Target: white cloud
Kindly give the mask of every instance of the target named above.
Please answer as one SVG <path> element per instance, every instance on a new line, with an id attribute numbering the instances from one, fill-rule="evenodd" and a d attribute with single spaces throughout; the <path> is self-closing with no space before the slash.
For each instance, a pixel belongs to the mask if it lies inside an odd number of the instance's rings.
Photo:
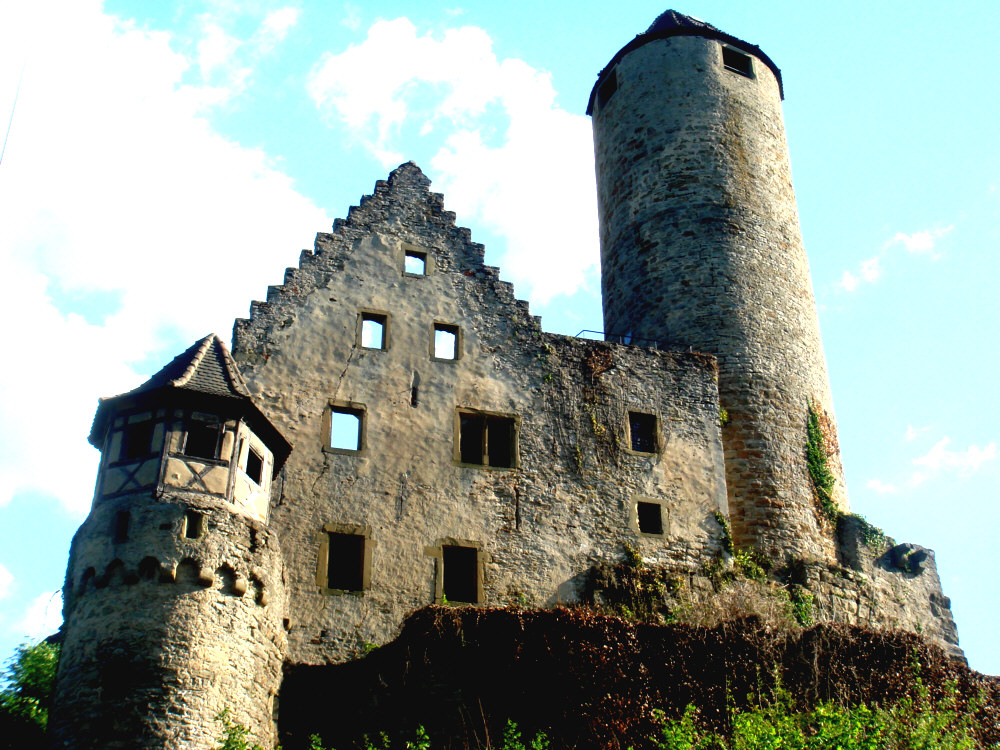
<path id="1" fill-rule="evenodd" d="M 266 39 L 273 43 L 281 42 L 297 23 L 300 15 L 300 9 L 293 7 L 284 7 L 268 14 L 261 25 L 259 33 L 262 40 Z"/>
<path id="2" fill-rule="evenodd" d="M 968 477 L 980 469 L 982 465 L 996 458 L 997 454 L 997 444 L 992 442 L 982 447 L 971 445 L 964 451 L 957 452 L 947 449 L 951 442 L 950 437 L 943 437 L 923 456 L 913 459 L 912 464 L 924 470 L 916 472 L 912 481 L 919 477 L 918 483 L 923 482 L 931 476 L 945 472 L 954 473 L 962 477 Z"/>
<path id="3" fill-rule="evenodd" d="M 7 597 L 11 591 L 14 581 L 14 577 L 6 567 L 0 564 L 0 600 L 1 600 Z"/>
<path id="4" fill-rule="evenodd" d="M 462 218 L 474 216 L 506 240 L 507 245 L 502 264 L 505 272 L 537 301 L 545 301 L 555 295 L 573 293 L 596 278 L 599 255 L 591 132 L 588 117 L 568 113 L 557 106 L 549 74 L 517 59 L 497 59 L 488 33 L 476 27 L 451 28 L 440 35 L 420 34 L 407 18 L 373 23 L 365 40 L 336 55 L 326 54 L 311 74 L 308 89 L 324 115 L 347 126 L 388 167 L 411 156 L 403 153 L 403 131 L 415 130 L 423 148 L 434 154 L 429 162 L 436 189 L 444 192 L 448 206 Z M 552 182 L 552 174 L 560 175 L 559 185 Z"/>
<path id="5" fill-rule="evenodd" d="M 952 230 L 953 226 L 919 231 L 908 235 L 900 232 L 895 235 L 888 245 L 902 244 L 909 253 L 928 254 L 933 260 L 942 256 L 933 252 L 937 240 L 945 236 Z"/>
<path id="6" fill-rule="evenodd" d="M 138 30 L 101 13 L 98 0 L 63 1 L 0 5 L 0 71 L 19 66 L 37 33 L 60 55 L 30 55 L 0 178 L 0 276 L 5 283 L 0 316 L 13 323 L 5 329 L 5 349 L 13 366 L 0 367 L 0 506 L 28 488 L 57 496 L 67 508 L 83 514 L 90 502 L 97 454 L 84 443 L 99 395 L 112 395 L 141 383 L 133 364 L 153 355 L 157 360 L 212 330 L 227 336 L 234 317 L 246 315 L 250 299 L 262 297 L 269 276 L 280 281 L 280 270 L 329 223 L 321 211 L 295 191 L 290 181 L 258 150 L 244 148 L 219 136 L 200 113 L 212 90 L 181 85 L 181 77 L 194 61 L 172 50 L 169 35 Z"/>
<path id="7" fill-rule="evenodd" d="M 884 243 L 879 254 L 861 262 L 855 271 L 843 271 L 840 281 L 835 284 L 846 292 L 854 292 L 863 283 L 875 283 L 882 277 L 882 263 L 893 247 L 902 246 L 910 254 L 924 255 L 933 260 L 939 259 L 942 255 L 933 251 L 937 241 L 952 231 L 953 225 L 943 228 L 922 230 L 909 234 L 900 232 Z"/>
<path id="8" fill-rule="evenodd" d="M 908 425 L 904 436 L 905 441 L 911 441 L 930 430 L 929 426 L 919 428 L 915 428 L 911 425 Z"/>
<path id="9" fill-rule="evenodd" d="M 22 619 L 11 628 L 17 636 L 26 638 L 32 641 L 36 641 L 55 633 L 59 628 L 62 622 L 62 601 L 61 592 L 57 590 L 53 592 L 45 592 L 36 597 L 28 606 Z"/>
<path id="10" fill-rule="evenodd" d="M 898 492 L 898 488 L 894 485 L 890 483 L 883 483 L 881 480 L 875 479 L 867 481 L 866 486 L 878 494 L 894 494 Z"/>

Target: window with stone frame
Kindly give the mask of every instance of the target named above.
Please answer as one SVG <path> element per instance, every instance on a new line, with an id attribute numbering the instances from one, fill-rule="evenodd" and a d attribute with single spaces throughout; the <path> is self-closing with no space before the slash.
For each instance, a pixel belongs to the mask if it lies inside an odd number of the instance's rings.
<path id="1" fill-rule="evenodd" d="M 444 600 L 449 602 L 470 603 L 479 603 L 479 550 L 473 547 L 454 545 L 442 545 L 442 583 L 442 592 Z"/>
<path id="2" fill-rule="evenodd" d="M 638 529 L 642 534 L 657 535 L 663 535 L 662 506 L 658 502 L 638 501 L 636 504 L 636 513 Z"/>
<path id="3" fill-rule="evenodd" d="M 633 452 L 650 454 L 658 452 L 658 429 L 657 418 L 655 414 L 646 413 L 635 411 L 628 411 L 629 445 Z"/>
<path id="4" fill-rule="evenodd" d="M 749 78 L 753 78 L 753 71 L 752 58 L 748 55 L 734 48 L 722 44 L 722 58 L 725 69 L 739 74 Z"/>
<path id="5" fill-rule="evenodd" d="M 458 460 L 462 464 L 495 468 L 515 468 L 517 463 L 517 420 L 513 416 L 458 410 Z"/>
<path id="6" fill-rule="evenodd" d="M 357 592 L 365 589 L 366 535 L 358 533 L 327 532 L 326 567 L 326 583 L 325 588 L 337 591 Z"/>

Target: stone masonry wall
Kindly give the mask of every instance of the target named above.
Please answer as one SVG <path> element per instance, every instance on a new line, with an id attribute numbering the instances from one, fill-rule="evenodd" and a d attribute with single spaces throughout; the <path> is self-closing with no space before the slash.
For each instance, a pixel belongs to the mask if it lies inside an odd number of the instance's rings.
<path id="1" fill-rule="evenodd" d="M 666 347 L 708 352 L 719 358 L 721 403 L 731 420 L 724 433 L 730 511 L 735 539 L 742 546 L 756 546 L 772 558 L 836 559 L 831 533 L 822 520 L 805 466 L 806 418 L 809 403 L 827 415 L 833 468 L 837 481 L 834 500 L 846 511 L 847 497 L 836 446 L 832 403 L 806 255 L 802 246 L 782 118 L 778 83 L 769 67 L 754 59 L 752 79 L 724 68 L 720 41 L 696 36 L 682 36 L 650 41 L 628 52 L 605 76 L 617 75 L 617 91 L 593 116 L 600 214 L 605 326 L 607 333 L 661 341 Z"/>
<path id="2" fill-rule="evenodd" d="M 50 736 L 55 748 L 149 748 L 207 750 L 215 747 L 222 728 L 214 716 L 228 707 L 233 720 L 251 728 L 255 740 L 270 748 L 275 740 L 271 708 L 280 684 L 285 645 L 282 563 L 275 536 L 262 523 L 231 513 L 220 499 L 160 496 L 143 493 L 96 505 L 74 539 L 64 592 L 64 636 Z M 128 538 L 116 543 L 110 536 L 115 512 L 123 506 L 131 511 Z M 190 509 L 202 514 L 202 532 L 198 539 L 185 538 L 185 512 Z"/>
<path id="3" fill-rule="evenodd" d="M 726 505 L 714 358 L 705 355 L 671 353 L 545 334 L 494 268 L 482 265 L 482 246 L 474 244 L 413 164 L 404 164 L 316 243 L 315 253 L 304 252 L 299 268 L 287 270 L 284 286 L 270 288 L 267 303 L 253 303 L 251 319 L 236 322 L 233 353 L 258 405 L 294 445 L 270 522 L 280 535 L 289 579 L 290 653 L 293 664 L 347 660 L 394 637 L 407 612 L 441 599 L 442 545 L 457 544 L 478 549 L 480 603 L 547 607 L 580 599 L 587 569 L 597 561 L 620 558 L 629 544 L 650 560 L 690 572 L 719 551 L 721 528 L 714 518 Z M 519 426 L 516 469 L 462 465 L 456 453 L 459 408 L 512 416 Z M 323 588 L 326 532 L 346 529 L 366 536 L 368 566 L 364 591 L 348 593 Z M 364 411 L 364 447 L 358 452 L 330 451 L 326 413 L 331 402 Z M 388 344 L 385 350 L 360 347 L 356 319 L 365 310 L 387 315 Z M 658 435 L 652 452 L 631 451 L 628 411 L 655 415 Z M 460 357 L 450 362 L 432 356 L 432 325 L 437 322 L 459 327 Z M 662 533 L 640 533 L 635 512 L 639 500 L 661 505 Z M 427 275 L 404 274 L 405 248 L 427 253 Z"/>

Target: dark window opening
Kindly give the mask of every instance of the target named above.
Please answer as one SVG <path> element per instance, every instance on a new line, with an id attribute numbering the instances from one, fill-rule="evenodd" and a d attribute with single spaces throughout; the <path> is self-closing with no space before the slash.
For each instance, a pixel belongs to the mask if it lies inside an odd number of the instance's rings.
<path id="1" fill-rule="evenodd" d="M 190 539 L 196 539 L 201 536 L 203 527 L 203 515 L 197 511 L 185 510 L 184 533 L 184 537 Z"/>
<path id="2" fill-rule="evenodd" d="M 187 433 L 184 451 L 185 455 L 197 458 L 212 459 L 219 459 L 220 442 L 222 431 L 220 425 L 196 421 L 192 421 L 187 426 Z"/>
<path id="3" fill-rule="evenodd" d="M 653 453 L 657 451 L 657 423 L 655 415 L 635 412 L 629 412 L 629 425 L 631 449 L 636 452 Z"/>
<path id="4" fill-rule="evenodd" d="M 365 544 L 365 536 L 360 534 L 328 533 L 329 545 L 327 575 L 327 588 L 348 591 L 363 591 L 363 583 Z"/>
<path id="5" fill-rule="evenodd" d="M 426 275 L 427 261 L 427 253 L 413 250 L 406 250 L 404 257 L 404 273 L 411 275 Z"/>
<path id="6" fill-rule="evenodd" d="M 637 510 L 638 526 L 641 533 L 648 534 L 663 535 L 663 529 L 661 507 L 658 503 L 646 502 L 637 502 Z"/>
<path id="7" fill-rule="evenodd" d="M 151 452 L 154 423 L 148 420 L 146 421 L 129 424 L 124 431 L 124 443 L 121 458 L 126 461 L 148 456 Z"/>
<path id="8" fill-rule="evenodd" d="M 251 447 L 248 451 L 246 466 L 246 473 L 249 478 L 258 485 L 262 485 L 263 473 L 263 458 Z"/>
<path id="9" fill-rule="evenodd" d="M 387 316 L 381 314 L 367 313 L 361 313 L 361 338 L 360 343 L 363 348 L 381 350 L 386 350 L 386 340 Z"/>
<path id="10" fill-rule="evenodd" d="M 478 603 L 478 552 L 477 548 L 445 545 L 442 549 L 443 583 L 442 590 L 445 599 L 450 602 Z"/>
<path id="11" fill-rule="evenodd" d="M 360 409 L 332 406 L 331 413 L 330 447 L 340 450 L 354 452 L 360 451 L 362 446 L 362 430 L 364 411 Z"/>
<path id="12" fill-rule="evenodd" d="M 460 459 L 462 463 L 503 468 L 513 468 L 516 455 L 515 441 L 516 437 L 514 418 L 470 413 L 460 413 L 459 436 Z"/>
<path id="13" fill-rule="evenodd" d="M 437 359 L 450 360 L 454 360 L 458 359 L 459 349 L 458 350 L 459 330 L 458 326 L 446 324 L 434 323 L 434 357 Z"/>
<path id="14" fill-rule="evenodd" d="M 618 86 L 617 75 L 617 70 L 613 69 L 599 85 L 597 93 L 597 102 L 599 108 L 603 108 L 617 90 Z"/>
<path id="15" fill-rule="evenodd" d="M 723 62 L 726 69 L 748 77 L 753 77 L 752 61 L 750 56 L 730 47 L 722 46 L 722 52 Z"/>
<path id="16" fill-rule="evenodd" d="M 127 511 L 117 511 L 115 515 L 112 532 L 113 542 L 118 543 L 128 541 L 128 534 L 130 518 L 130 513 Z"/>

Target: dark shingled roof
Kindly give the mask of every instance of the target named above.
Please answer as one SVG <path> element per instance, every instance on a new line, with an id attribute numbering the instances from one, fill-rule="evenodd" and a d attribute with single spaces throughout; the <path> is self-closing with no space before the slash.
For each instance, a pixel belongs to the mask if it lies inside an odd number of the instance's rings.
<path id="1" fill-rule="evenodd" d="M 699 19 L 684 15 L 673 10 L 667 10 L 658 17 L 645 32 L 638 35 L 620 50 L 600 72 L 592 90 L 586 111 L 588 115 L 593 114 L 597 86 L 606 71 L 610 69 L 629 52 L 651 41 L 676 36 L 700 36 L 720 40 L 757 58 L 771 69 L 777 81 L 781 98 L 784 98 L 783 85 L 780 70 L 768 56 L 757 46 L 734 37 Z"/>
<path id="2" fill-rule="evenodd" d="M 200 404 L 202 408 L 241 415 L 267 444 L 274 454 L 276 468 L 280 466 L 291 451 L 291 446 L 253 402 L 249 391 L 232 356 L 218 335 L 209 334 L 181 353 L 144 383 L 131 391 L 113 397 L 100 399 L 89 438 L 92 445 L 101 449 L 113 414 L 123 409 L 147 408 L 160 406 Z"/>
<path id="3" fill-rule="evenodd" d="M 165 387 L 180 388 L 219 396 L 250 399 L 250 394 L 230 354 L 221 339 L 215 334 L 209 334 L 179 355 L 143 384 L 129 393 L 134 394 Z"/>

